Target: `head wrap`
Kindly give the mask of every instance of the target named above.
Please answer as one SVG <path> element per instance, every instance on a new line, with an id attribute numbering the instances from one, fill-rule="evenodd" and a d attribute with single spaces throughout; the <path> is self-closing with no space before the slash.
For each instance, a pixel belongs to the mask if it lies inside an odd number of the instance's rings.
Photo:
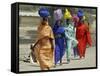
<path id="1" fill-rule="evenodd" d="M 57 20 L 61 20 L 63 16 L 62 11 L 61 9 L 58 9 L 54 11 L 54 18 L 57 22 Z"/>
<path id="2" fill-rule="evenodd" d="M 64 19 L 71 19 L 72 17 L 69 11 L 67 10 L 69 9 L 66 9 L 64 15 Z"/>
<path id="3" fill-rule="evenodd" d="M 42 16 L 44 18 L 49 16 L 50 14 L 47 8 L 40 8 L 38 12 L 41 18 Z"/>
<path id="4" fill-rule="evenodd" d="M 79 18 L 84 16 L 83 10 L 81 9 L 79 9 L 77 15 Z"/>
<path id="5" fill-rule="evenodd" d="M 79 17 L 77 15 L 73 15 L 73 17 L 72 17 L 74 22 L 78 22 L 79 21 Z"/>

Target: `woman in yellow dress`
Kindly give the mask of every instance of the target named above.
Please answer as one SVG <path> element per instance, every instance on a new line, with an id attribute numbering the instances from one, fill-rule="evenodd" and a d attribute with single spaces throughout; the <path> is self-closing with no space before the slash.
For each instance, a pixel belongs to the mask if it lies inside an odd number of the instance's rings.
<path id="1" fill-rule="evenodd" d="M 34 46 L 35 55 L 37 60 L 39 63 L 41 70 L 49 70 L 51 66 L 52 67 L 53 66 L 53 62 L 54 58 L 53 60 L 54 56 L 53 58 L 54 54 L 53 56 L 54 52 L 54 36 L 51 28 L 48 23 L 48 19 L 49 13 L 47 9 L 46 8 L 42 8 L 39 10 L 39 14 L 42 18 L 42 20 L 38 28 L 38 37 L 37 41 Z"/>

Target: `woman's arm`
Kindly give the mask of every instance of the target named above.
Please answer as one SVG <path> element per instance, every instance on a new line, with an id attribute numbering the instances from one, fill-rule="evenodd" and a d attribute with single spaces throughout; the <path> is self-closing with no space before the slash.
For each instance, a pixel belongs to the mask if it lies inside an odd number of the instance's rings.
<path id="1" fill-rule="evenodd" d="M 54 51 L 55 47 L 55 40 L 54 39 L 50 39 L 52 51 Z"/>

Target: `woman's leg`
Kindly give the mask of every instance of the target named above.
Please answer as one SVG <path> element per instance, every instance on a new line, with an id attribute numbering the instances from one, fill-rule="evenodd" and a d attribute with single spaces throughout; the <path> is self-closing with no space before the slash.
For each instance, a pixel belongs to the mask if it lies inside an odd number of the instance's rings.
<path id="1" fill-rule="evenodd" d="M 67 61 L 69 64 L 70 60 L 71 50 L 71 41 L 69 39 L 67 42 L 67 47 L 66 51 L 67 57 Z"/>

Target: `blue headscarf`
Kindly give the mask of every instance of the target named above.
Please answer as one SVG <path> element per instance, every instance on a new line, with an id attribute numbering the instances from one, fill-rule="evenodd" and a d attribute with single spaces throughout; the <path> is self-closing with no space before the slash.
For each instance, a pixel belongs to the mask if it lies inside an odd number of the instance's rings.
<path id="1" fill-rule="evenodd" d="M 44 18 L 49 16 L 50 14 L 47 8 L 40 8 L 38 12 L 41 18 L 42 16 Z"/>
<path id="2" fill-rule="evenodd" d="M 77 15 L 79 18 L 84 16 L 83 10 L 81 9 L 79 9 Z"/>

